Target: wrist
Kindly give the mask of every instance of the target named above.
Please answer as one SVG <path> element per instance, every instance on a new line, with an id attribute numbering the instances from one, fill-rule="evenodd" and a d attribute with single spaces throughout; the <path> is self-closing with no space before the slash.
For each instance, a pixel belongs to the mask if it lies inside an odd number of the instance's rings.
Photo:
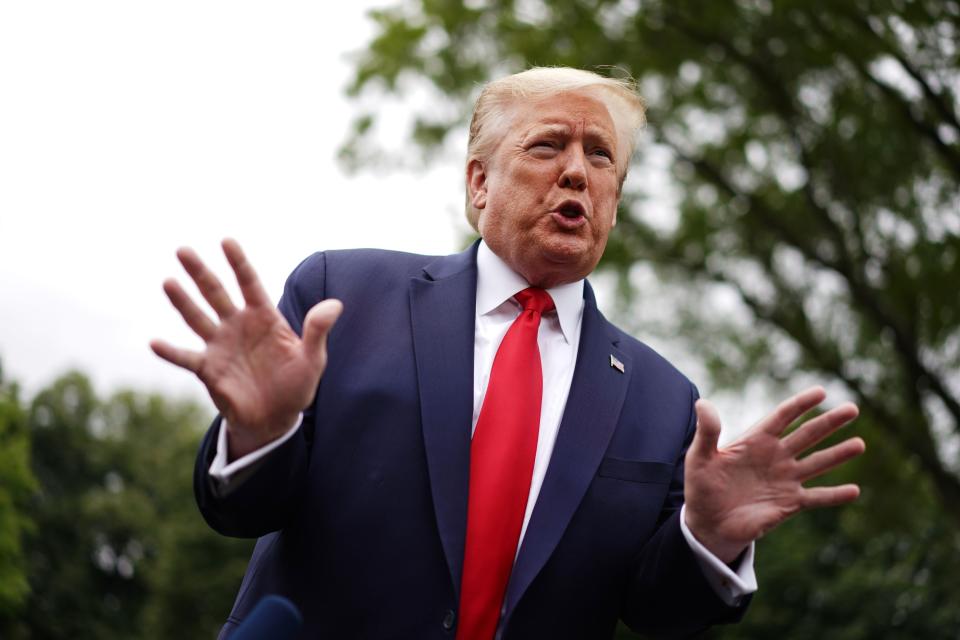
<path id="1" fill-rule="evenodd" d="M 728 566 L 733 565 L 738 558 L 746 551 L 749 543 L 734 542 L 730 542 L 719 539 L 703 536 L 691 528 L 692 535 L 711 553 L 718 559 Z"/>
<path id="2" fill-rule="evenodd" d="M 270 427 L 260 427 L 248 426 L 229 419 L 225 420 L 227 431 L 227 454 L 228 462 L 232 462 L 249 454 L 265 446 L 280 437 L 298 422 L 298 415 L 287 418 L 283 418 L 272 421 Z"/>
<path id="3" fill-rule="evenodd" d="M 690 534 L 708 551 L 718 559 L 728 566 L 733 564 L 747 549 L 751 541 L 732 540 L 712 533 L 712 527 L 706 526 L 699 522 L 686 511 L 684 519 Z"/>

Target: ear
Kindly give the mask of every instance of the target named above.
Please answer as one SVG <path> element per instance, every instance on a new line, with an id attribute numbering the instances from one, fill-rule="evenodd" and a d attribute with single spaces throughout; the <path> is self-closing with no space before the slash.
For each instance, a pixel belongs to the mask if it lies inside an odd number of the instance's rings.
<path id="1" fill-rule="evenodd" d="M 480 160 L 474 158 L 468 162 L 466 173 L 466 178 L 469 200 L 473 207 L 479 210 L 485 207 L 487 196 L 487 186 L 486 182 L 487 178 L 484 167 Z"/>

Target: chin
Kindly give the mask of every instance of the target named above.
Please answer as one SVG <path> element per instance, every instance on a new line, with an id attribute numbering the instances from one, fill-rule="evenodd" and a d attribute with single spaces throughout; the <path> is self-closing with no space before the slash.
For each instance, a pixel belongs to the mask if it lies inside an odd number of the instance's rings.
<path id="1" fill-rule="evenodd" d="M 540 244 L 540 254 L 551 263 L 575 265 L 589 263 L 591 257 L 589 248 L 584 246 L 584 242 L 581 238 L 566 236 L 568 237 L 553 237 Z"/>
<path id="2" fill-rule="evenodd" d="M 543 251 L 536 266 L 527 276 L 528 280 L 534 285 L 546 288 L 575 281 L 584 278 L 592 271 L 593 263 L 581 253 Z M 534 282 L 535 278 L 540 282 Z"/>

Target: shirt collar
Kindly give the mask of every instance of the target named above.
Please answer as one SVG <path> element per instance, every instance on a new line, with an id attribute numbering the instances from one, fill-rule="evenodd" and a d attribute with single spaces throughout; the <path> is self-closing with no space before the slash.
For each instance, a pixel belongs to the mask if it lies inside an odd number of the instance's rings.
<path id="1" fill-rule="evenodd" d="M 477 255 L 478 278 L 477 283 L 476 310 L 478 317 L 491 312 L 520 291 L 529 287 L 529 283 L 513 270 L 481 240 Z M 583 310 L 583 300 L 584 280 L 580 279 L 574 282 L 547 289 L 554 302 L 561 330 L 565 339 L 569 344 Z"/>

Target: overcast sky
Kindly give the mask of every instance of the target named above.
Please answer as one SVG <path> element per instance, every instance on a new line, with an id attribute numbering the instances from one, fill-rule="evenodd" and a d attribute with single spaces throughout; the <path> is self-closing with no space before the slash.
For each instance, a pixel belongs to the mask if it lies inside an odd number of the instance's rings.
<path id="1" fill-rule="evenodd" d="M 288 272 L 309 253 L 322 249 L 372 246 L 444 254 L 458 248 L 464 230 L 459 162 L 425 174 L 370 172 L 349 178 L 334 161 L 356 106 L 343 97 L 351 66 L 347 57 L 368 42 L 374 28 L 365 14 L 369 6 L 385 2 L 168 2 L 19 2 L 0 5 L 0 355 L 6 375 L 22 381 L 31 393 L 72 366 L 89 373 L 102 393 L 123 385 L 179 393 L 200 392 L 196 380 L 154 357 L 146 344 L 158 336 L 183 345 L 199 345 L 164 297 L 160 286 L 165 277 L 183 275 L 173 253 L 179 245 L 192 245 L 224 275 L 227 266 L 219 251 L 219 240 L 228 234 L 241 241 L 275 299 Z"/>

